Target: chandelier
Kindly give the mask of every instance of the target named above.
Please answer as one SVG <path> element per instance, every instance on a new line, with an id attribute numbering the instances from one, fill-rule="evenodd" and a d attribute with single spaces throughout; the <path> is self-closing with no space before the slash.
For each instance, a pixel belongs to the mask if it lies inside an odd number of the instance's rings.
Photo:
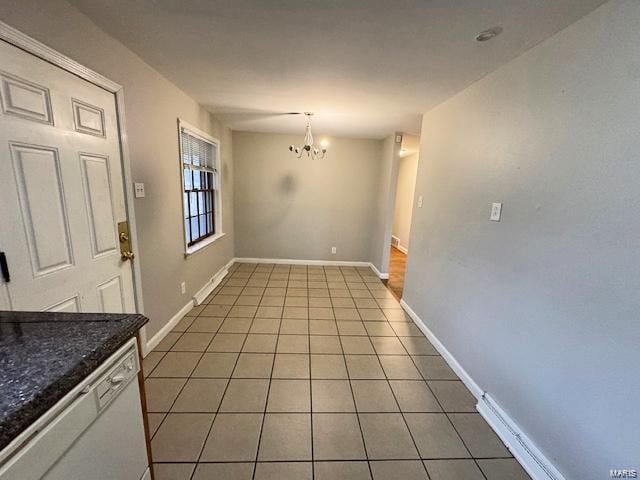
<path id="1" fill-rule="evenodd" d="M 290 151 L 296 154 L 297 158 L 301 158 L 305 152 L 307 156 L 314 160 L 324 158 L 327 150 L 327 142 L 323 140 L 319 147 L 314 145 L 314 142 L 311 130 L 311 118 L 314 114 L 310 112 L 303 112 L 307 119 L 307 123 L 304 141 L 304 145 L 300 147 L 293 145 L 288 146 Z"/>

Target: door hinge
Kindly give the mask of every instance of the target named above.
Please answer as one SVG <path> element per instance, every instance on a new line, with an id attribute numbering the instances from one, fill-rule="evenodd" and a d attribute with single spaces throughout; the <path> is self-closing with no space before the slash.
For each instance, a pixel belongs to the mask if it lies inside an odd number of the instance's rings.
<path id="1" fill-rule="evenodd" d="M 10 282 L 10 274 L 6 257 L 5 252 L 0 252 L 0 270 L 3 278 L 5 282 Z"/>

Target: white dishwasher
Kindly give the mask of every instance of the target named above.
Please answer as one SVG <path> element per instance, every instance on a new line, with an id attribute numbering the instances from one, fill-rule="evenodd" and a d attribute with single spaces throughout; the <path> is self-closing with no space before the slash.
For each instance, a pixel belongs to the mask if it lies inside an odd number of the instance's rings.
<path id="1" fill-rule="evenodd" d="M 150 478 L 143 420 L 137 376 L 139 369 L 137 347 L 135 338 L 129 341 L 0 453 L 0 480 L 146 480 Z"/>

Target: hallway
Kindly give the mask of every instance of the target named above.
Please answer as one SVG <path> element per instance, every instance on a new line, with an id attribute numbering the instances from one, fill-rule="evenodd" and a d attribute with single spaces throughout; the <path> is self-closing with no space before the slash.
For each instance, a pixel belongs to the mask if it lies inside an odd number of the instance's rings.
<path id="1" fill-rule="evenodd" d="M 515 480 L 529 478 L 475 409 L 473 397 L 369 268 L 252 264 L 235 264 L 230 274 L 202 306 L 195 307 L 144 361 L 149 417 L 153 434 L 152 446 L 156 479 L 321 479 L 424 479 Z"/>
<path id="2" fill-rule="evenodd" d="M 389 278 L 387 282 L 387 287 L 395 296 L 398 301 L 402 298 L 404 287 L 404 282 L 407 263 L 407 255 L 391 245 L 390 249 L 389 266 Z"/>

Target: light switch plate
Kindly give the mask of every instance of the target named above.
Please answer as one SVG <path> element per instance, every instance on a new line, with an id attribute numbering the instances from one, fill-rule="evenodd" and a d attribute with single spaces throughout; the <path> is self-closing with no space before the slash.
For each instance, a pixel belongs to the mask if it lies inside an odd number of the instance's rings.
<path id="1" fill-rule="evenodd" d="M 144 183 L 134 183 L 134 190 L 135 198 L 144 198 L 145 196 L 145 190 Z"/>
<path id="2" fill-rule="evenodd" d="M 423 204 L 423 197 L 421 194 L 418 198 L 417 204 L 418 208 L 422 208 Z"/>
<path id="3" fill-rule="evenodd" d="M 490 218 L 491 221 L 500 221 L 501 215 L 502 203 L 492 203 Z"/>

